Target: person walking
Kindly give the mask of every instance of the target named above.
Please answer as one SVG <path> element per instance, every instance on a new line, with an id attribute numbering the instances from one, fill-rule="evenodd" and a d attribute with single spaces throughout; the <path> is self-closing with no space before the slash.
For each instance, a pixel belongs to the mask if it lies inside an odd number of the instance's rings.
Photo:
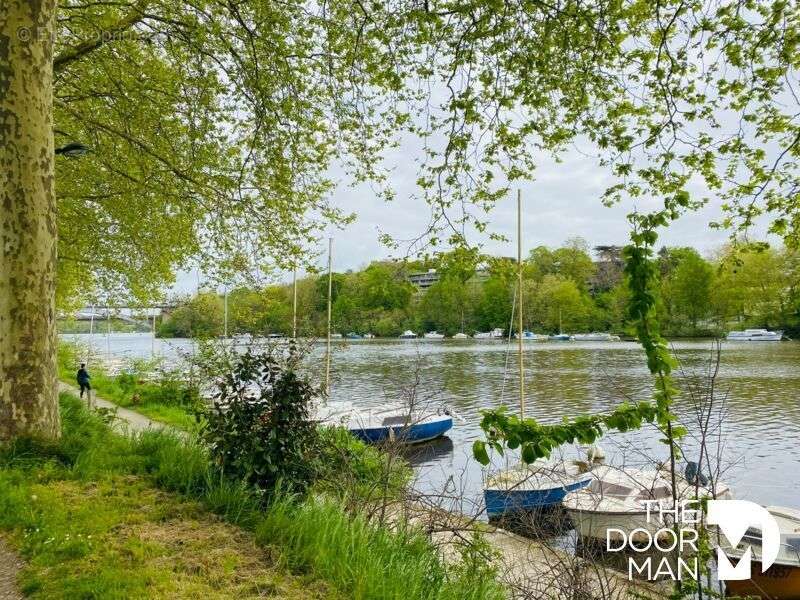
<path id="1" fill-rule="evenodd" d="M 85 363 L 81 363 L 80 368 L 77 373 L 76 379 L 78 384 L 80 388 L 80 398 L 83 398 L 84 391 L 88 392 L 87 393 L 87 398 L 90 398 L 91 393 L 90 376 L 87 371 Z"/>

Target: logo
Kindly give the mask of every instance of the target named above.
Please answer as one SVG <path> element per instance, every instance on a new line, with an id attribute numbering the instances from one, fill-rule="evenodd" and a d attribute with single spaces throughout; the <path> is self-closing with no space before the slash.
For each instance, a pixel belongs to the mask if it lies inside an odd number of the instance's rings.
<path id="1" fill-rule="evenodd" d="M 717 526 L 732 548 L 737 548 L 750 527 L 760 530 L 761 546 L 761 572 L 765 572 L 775 561 L 780 549 L 780 530 L 773 516 L 760 505 L 745 500 L 709 500 L 707 510 L 707 520 L 708 524 Z M 717 546 L 718 576 L 720 580 L 746 580 L 751 578 L 752 547 L 749 544 L 735 567 L 731 563 L 723 549 Z"/>
<path id="2" fill-rule="evenodd" d="M 698 554 L 698 525 L 704 521 L 699 501 L 693 500 L 684 501 L 674 508 L 657 500 L 648 500 L 644 502 L 647 522 L 629 532 L 616 528 L 606 528 L 606 552 L 627 552 L 629 580 L 634 578 L 634 573 L 649 580 L 665 578 L 679 580 L 690 578 L 697 580 L 699 571 Z M 718 579 L 722 581 L 746 580 L 750 578 L 753 549 L 746 541 L 751 540 L 760 548 L 761 571 L 765 572 L 776 561 L 780 547 L 780 530 L 773 516 L 760 505 L 745 500 L 708 500 L 705 521 L 708 525 L 717 527 L 726 541 L 728 550 L 736 549 L 744 541 L 744 549 L 736 565 L 732 565 L 724 548 L 717 547 Z M 751 528 L 760 533 L 747 535 Z"/>

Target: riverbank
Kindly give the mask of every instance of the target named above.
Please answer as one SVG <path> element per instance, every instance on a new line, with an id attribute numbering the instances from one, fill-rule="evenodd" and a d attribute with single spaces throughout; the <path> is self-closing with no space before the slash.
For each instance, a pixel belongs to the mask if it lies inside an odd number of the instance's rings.
<path id="1" fill-rule="evenodd" d="M 498 599 L 504 596 L 488 572 L 474 564 L 451 570 L 444 565 L 435 549 L 417 529 L 375 525 L 358 512 L 348 514 L 340 508 L 342 501 L 321 491 L 302 501 L 283 496 L 265 508 L 251 490 L 215 473 L 204 450 L 188 437 L 150 429 L 128 435 L 113 432 L 99 414 L 90 414 L 74 396 L 61 394 L 63 431 L 60 442 L 43 444 L 22 440 L 1 449 L 0 456 L 0 526 L 12 547 L 29 560 L 21 578 L 22 590 L 32 597 L 215 598 L 263 597 L 264 593 L 289 600 L 312 598 L 418 598 L 427 600 Z"/>

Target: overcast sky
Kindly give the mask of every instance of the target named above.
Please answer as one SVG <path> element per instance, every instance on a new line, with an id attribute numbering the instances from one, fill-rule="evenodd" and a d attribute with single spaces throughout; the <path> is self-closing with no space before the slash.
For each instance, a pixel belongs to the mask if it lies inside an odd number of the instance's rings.
<path id="1" fill-rule="evenodd" d="M 539 245 L 557 247 L 570 237 L 578 236 L 584 238 L 590 246 L 628 243 L 629 227 L 626 216 L 634 208 L 632 204 L 605 207 L 600 200 L 603 190 L 615 181 L 592 159 L 573 148 L 559 163 L 547 157 L 540 159 L 535 180 L 522 184 L 524 253 Z M 342 231 L 334 229 L 321 233 L 318 251 L 326 253 L 328 235 L 334 237 L 333 271 L 357 270 L 373 260 L 403 255 L 403 248 L 397 251 L 386 248 L 378 240 L 380 232 L 384 231 L 399 239 L 412 239 L 425 231 L 429 220 L 429 208 L 423 201 L 411 199 L 414 192 L 417 173 L 413 153 L 402 148 L 387 161 L 392 169 L 390 181 L 397 194 L 397 199 L 389 204 L 378 198 L 365 186 L 355 189 L 346 185 L 346 178 L 333 194 L 333 202 L 343 209 L 357 214 L 357 220 Z M 709 228 L 709 223 L 720 216 L 720 202 L 712 199 L 702 210 L 686 215 L 661 234 L 660 245 L 692 246 L 705 255 L 725 242 L 728 233 Z M 491 241 L 487 236 L 470 238 L 470 243 L 483 243 L 485 252 L 496 255 L 516 256 L 516 196 L 513 192 L 506 200 L 498 204 L 488 219 L 494 230 L 505 234 L 511 241 L 504 243 Z M 180 274 L 174 291 L 182 293 L 192 292 L 197 288 L 198 276 L 194 272 Z M 693 190 L 699 196 L 707 195 L 701 186 Z M 764 235 L 763 228 L 751 233 L 757 238 Z M 323 254 L 317 262 L 321 268 L 326 260 Z M 638 208 L 643 210 L 656 206 L 640 204 Z M 291 274 L 284 274 L 283 280 L 288 281 Z"/>

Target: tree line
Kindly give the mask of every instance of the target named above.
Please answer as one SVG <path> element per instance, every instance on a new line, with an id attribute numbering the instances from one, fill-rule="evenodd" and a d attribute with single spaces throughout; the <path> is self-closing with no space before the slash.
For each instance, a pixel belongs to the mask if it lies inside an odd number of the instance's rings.
<path id="1" fill-rule="evenodd" d="M 435 330 L 450 336 L 461 331 L 467 334 L 499 328 L 508 330 L 517 301 L 516 260 L 482 255 L 475 250 L 461 249 L 414 261 L 374 261 L 362 270 L 332 274 L 332 331 L 393 337 L 408 329 L 418 333 Z M 731 329 L 754 327 L 797 329 L 800 325 L 800 255 L 795 251 L 743 245 L 737 248 L 725 245 L 706 257 L 692 247 L 663 247 L 658 256 L 657 308 L 666 333 L 672 336 L 720 335 Z M 592 251 L 581 238 L 572 238 L 558 248 L 539 246 L 530 251 L 523 268 L 523 321 L 525 329 L 539 333 L 605 331 L 633 335 L 627 311 L 629 295 L 620 246 L 601 246 Z M 293 286 L 282 284 L 256 289 L 241 286 L 228 293 L 228 334 L 291 335 L 293 326 Z M 208 290 L 183 300 L 158 328 L 162 337 L 212 337 L 224 334 L 224 297 Z M 297 282 L 297 335 L 324 336 L 327 324 L 328 274 L 305 276 Z M 411 282 L 414 274 L 435 272 L 433 283 L 423 290 Z"/>

